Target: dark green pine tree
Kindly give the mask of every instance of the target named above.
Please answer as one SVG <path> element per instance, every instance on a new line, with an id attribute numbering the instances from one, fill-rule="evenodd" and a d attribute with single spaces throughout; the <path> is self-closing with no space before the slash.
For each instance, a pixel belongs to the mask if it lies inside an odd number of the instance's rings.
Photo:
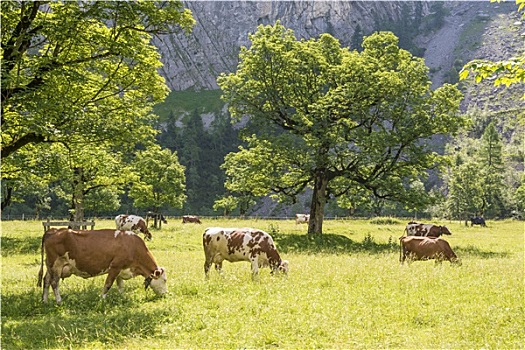
<path id="1" fill-rule="evenodd" d="M 201 188 L 205 185 L 206 174 L 204 174 L 200 171 L 202 167 L 202 161 L 203 148 L 205 148 L 207 137 L 201 117 L 198 111 L 194 111 L 183 123 L 183 127 L 180 134 L 179 139 L 180 148 L 179 153 L 180 161 L 186 168 L 185 172 L 186 176 L 186 187 L 187 201 L 183 209 L 186 214 L 199 214 L 200 205 L 202 200 L 200 196 L 202 192 Z"/>
<path id="2" fill-rule="evenodd" d="M 479 156 L 481 168 L 483 188 L 483 196 L 484 200 L 483 207 L 484 214 L 491 217 L 495 217 L 504 215 L 505 207 L 503 194 L 505 185 L 504 180 L 503 144 L 500 136 L 493 122 L 486 127 L 481 139 L 481 146 L 479 152 Z"/>
<path id="3" fill-rule="evenodd" d="M 350 49 L 359 51 L 360 52 L 362 51 L 362 47 L 361 44 L 364 35 L 361 27 L 358 23 L 351 38 Z"/>
<path id="4" fill-rule="evenodd" d="M 157 141 L 162 148 L 167 148 L 173 151 L 180 149 L 180 145 L 177 142 L 180 131 L 176 124 L 177 123 L 177 119 L 172 110 L 170 112 L 167 119 L 164 123 L 160 123 L 160 125 L 156 128 L 160 128 L 161 132 L 157 136 Z"/>

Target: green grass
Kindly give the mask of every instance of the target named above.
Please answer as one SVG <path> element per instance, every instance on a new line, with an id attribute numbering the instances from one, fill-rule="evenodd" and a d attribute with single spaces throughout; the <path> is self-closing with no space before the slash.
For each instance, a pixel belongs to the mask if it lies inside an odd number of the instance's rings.
<path id="1" fill-rule="evenodd" d="M 7 221 L 2 223 L 2 349 L 105 349 L 109 348 L 130 349 L 201 348 L 228 349 L 291 348 L 295 349 L 318 348 L 366 349 L 389 348 L 415 349 L 430 348 L 472 348 L 523 349 L 525 332 L 524 295 L 524 223 L 515 221 L 488 222 L 489 228 L 466 227 L 456 222 L 444 222 L 454 234 L 446 238 L 462 260 L 463 266 L 453 266 L 447 262 L 439 265 L 429 261 L 400 266 L 398 244 L 406 219 L 390 219 L 325 221 L 323 239 L 312 240 L 306 237 L 306 225 L 295 225 L 294 221 L 236 220 L 206 220 L 203 225 L 185 224 L 173 219 L 159 231 L 153 231 L 154 240 L 147 243 L 158 263 L 167 268 L 170 293 L 160 299 L 142 288 L 143 279 L 138 277 L 127 282 L 123 296 L 114 285 L 105 301 L 99 297 L 105 277 L 85 279 L 73 276 L 61 282 L 62 305 L 57 307 L 51 292 L 49 305 L 41 304 L 41 290 L 35 286 L 40 262 L 40 243 L 42 227 L 40 222 Z M 212 269 L 209 282 L 204 280 L 201 238 L 206 226 L 253 226 L 272 233 L 283 258 L 291 261 L 289 278 L 270 276 L 268 269 L 261 269 L 260 282 L 251 282 L 249 263 L 224 263 L 222 278 Z M 96 228 L 113 227 L 112 221 L 97 221 Z"/>
<path id="2" fill-rule="evenodd" d="M 218 112 L 223 108 L 224 104 L 220 98 L 222 91 L 220 90 L 215 90 L 193 91 L 190 90 L 186 91 L 172 91 L 163 102 L 155 106 L 154 109 L 155 113 L 160 116 L 161 120 L 165 120 L 172 111 L 176 115 L 185 112 L 190 114 L 196 111 L 201 114 L 206 113 L 214 113 Z"/>

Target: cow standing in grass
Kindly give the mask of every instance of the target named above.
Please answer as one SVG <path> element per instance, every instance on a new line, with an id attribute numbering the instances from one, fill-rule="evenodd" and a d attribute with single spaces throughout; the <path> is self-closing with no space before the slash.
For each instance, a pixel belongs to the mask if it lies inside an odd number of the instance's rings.
<path id="1" fill-rule="evenodd" d="M 258 275 L 260 267 L 269 266 L 272 274 L 279 270 L 287 275 L 288 269 L 288 261 L 281 259 L 274 244 L 272 237 L 267 233 L 261 230 L 249 228 L 229 228 L 213 227 L 206 229 L 203 235 L 203 245 L 205 256 L 205 260 L 204 269 L 206 278 L 208 278 L 211 265 L 215 263 L 215 268 L 220 274 L 222 271 L 222 262 L 225 260 L 232 262 L 243 261 L 247 261 L 251 262 L 252 268 L 252 279 L 256 279 Z"/>
<path id="2" fill-rule="evenodd" d="M 429 237 L 408 236 L 400 237 L 400 261 L 402 265 L 407 258 L 410 261 L 435 259 L 436 263 L 440 263 L 444 260 L 448 260 L 452 263 L 460 264 L 460 261 L 451 248 L 448 242 L 441 238 Z"/>
<path id="3" fill-rule="evenodd" d="M 474 225 L 479 225 L 483 227 L 486 227 L 486 223 L 483 217 L 479 217 L 473 217 L 470 219 L 471 223 L 471 228 Z"/>
<path id="4" fill-rule="evenodd" d="M 186 215 L 182 216 L 182 223 L 194 223 L 201 224 L 200 218 L 198 216 L 194 215 Z"/>
<path id="5" fill-rule="evenodd" d="M 148 229 L 146 221 L 142 217 L 134 215 L 129 215 L 121 214 L 115 217 L 116 229 L 126 231 L 134 231 L 137 235 L 140 231 L 144 234 L 145 238 L 151 240 L 152 236 Z"/>
<path id="6" fill-rule="evenodd" d="M 406 226 L 405 231 L 408 236 L 413 236 L 434 237 L 438 237 L 442 235 L 451 235 L 451 233 L 446 226 L 439 226 L 432 224 L 412 223 L 411 225 L 410 223 Z"/>
<path id="7" fill-rule="evenodd" d="M 300 224 L 304 223 L 309 224 L 310 214 L 296 214 L 296 224 Z"/>
<path id="8" fill-rule="evenodd" d="M 141 238 L 130 231 L 107 230 L 82 230 L 76 231 L 69 229 L 53 229 L 47 231 L 42 238 L 41 255 L 41 265 L 38 277 L 38 286 L 42 286 L 42 280 L 44 281 L 42 298 L 43 302 L 48 302 L 49 286 L 53 289 L 56 301 L 59 305 L 62 300 L 59 290 L 59 280 L 75 275 L 86 278 L 107 274 L 103 290 L 102 297 L 105 297 L 116 279 L 119 291 L 122 292 L 124 286 L 123 281 L 139 275 L 144 276 L 146 289 L 149 285 L 159 295 L 167 293 L 166 276 L 165 269 L 159 266 Z M 43 278 L 44 256 L 47 270 Z"/>

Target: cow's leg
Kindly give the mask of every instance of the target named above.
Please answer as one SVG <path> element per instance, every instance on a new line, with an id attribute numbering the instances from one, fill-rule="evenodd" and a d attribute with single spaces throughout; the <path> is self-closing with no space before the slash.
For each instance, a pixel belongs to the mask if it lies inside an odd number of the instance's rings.
<path id="1" fill-rule="evenodd" d="M 252 272 L 252 280 L 258 280 L 259 274 L 259 267 L 258 260 L 257 258 L 253 258 L 252 260 L 251 258 Z"/>
<path id="2" fill-rule="evenodd" d="M 44 277 L 43 291 L 42 300 L 45 303 L 49 302 L 48 301 L 49 289 L 51 282 L 51 277 L 48 271 L 46 271 L 46 273 Z"/>
<path id="3" fill-rule="evenodd" d="M 401 265 L 403 265 L 407 257 L 407 253 L 408 253 L 407 249 L 404 247 L 403 246 L 401 257 L 400 255 L 400 259 Z"/>
<path id="4" fill-rule="evenodd" d="M 209 271 L 212 264 L 213 263 L 209 262 L 206 260 L 204 264 L 204 268 L 205 276 L 206 279 L 209 279 Z"/>
<path id="5" fill-rule="evenodd" d="M 222 265 L 223 261 L 221 260 L 215 262 L 215 270 L 219 273 L 217 274 L 222 275 Z"/>
<path id="6" fill-rule="evenodd" d="M 124 279 L 120 277 L 117 277 L 117 286 L 120 293 L 124 293 Z"/>
<path id="7" fill-rule="evenodd" d="M 113 268 L 111 267 L 108 272 L 108 273 L 104 286 L 103 292 L 102 294 L 102 298 L 105 298 L 109 290 L 113 284 L 118 275 L 119 275 L 120 271 L 119 269 Z"/>
<path id="8" fill-rule="evenodd" d="M 60 276 L 57 274 L 47 272 L 49 273 L 45 276 L 49 275 L 49 282 L 53 290 L 55 297 L 55 298 L 57 304 L 61 304 L 62 300 L 59 290 L 59 286 Z M 45 285 L 49 286 L 49 283 L 48 285 L 46 280 Z M 47 300 L 47 295 L 46 297 L 46 302 Z"/>
<path id="9" fill-rule="evenodd" d="M 212 258 L 211 254 L 207 251 L 205 249 L 205 261 L 204 266 L 205 278 L 208 279 L 209 279 L 209 271 L 211 267 L 213 259 Z"/>

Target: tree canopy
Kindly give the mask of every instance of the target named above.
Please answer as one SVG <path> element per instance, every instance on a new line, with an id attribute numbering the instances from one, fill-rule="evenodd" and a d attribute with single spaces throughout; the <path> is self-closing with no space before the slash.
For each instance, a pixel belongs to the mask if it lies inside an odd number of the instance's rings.
<path id="1" fill-rule="evenodd" d="M 165 98 L 168 92 L 165 82 L 157 71 L 161 64 L 159 54 L 151 42 L 152 36 L 182 30 L 190 31 L 195 22 L 189 10 L 184 9 L 180 1 L 157 2 L 147 1 L 119 2 L 115 1 L 70 2 L 37 1 L 2 1 L 1 6 L 1 49 L 2 59 L 1 74 L 2 170 L 9 166 L 11 177 L 1 177 L 14 182 L 25 167 L 13 156 L 25 146 L 53 142 L 58 142 L 72 148 L 106 145 L 108 149 L 131 150 L 140 142 L 147 144 L 153 142 L 155 133 L 151 123 L 157 118 L 151 112 L 152 106 Z M 3 208 L 13 190 L 3 185 Z"/>
<path id="2" fill-rule="evenodd" d="M 425 177 L 427 170 L 438 166 L 439 158 L 428 142 L 434 135 L 455 133 L 466 121 L 457 115 L 461 94 L 456 87 L 447 84 L 434 91 L 430 90 L 428 69 L 422 60 L 399 48 L 397 37 L 388 32 L 376 33 L 364 39 L 362 52 L 352 51 L 341 47 L 339 41 L 326 33 L 317 39 L 297 40 L 292 31 L 277 23 L 272 26 L 259 26 L 257 32 L 250 36 L 252 47 L 241 49 L 237 72 L 222 75 L 217 79 L 233 117 L 239 119 L 246 117 L 249 121 L 243 131 L 247 147 L 240 147 L 239 152 L 229 154 L 225 160 L 227 179 L 226 188 L 232 192 L 248 191 L 255 195 L 272 194 L 282 199 L 293 198 L 307 187 L 313 188 L 308 234 L 321 234 L 324 208 L 327 198 L 343 196 L 357 188 L 381 199 L 418 202 L 421 206 L 429 200 L 425 191 L 414 192 L 419 186 L 406 185 Z"/>

